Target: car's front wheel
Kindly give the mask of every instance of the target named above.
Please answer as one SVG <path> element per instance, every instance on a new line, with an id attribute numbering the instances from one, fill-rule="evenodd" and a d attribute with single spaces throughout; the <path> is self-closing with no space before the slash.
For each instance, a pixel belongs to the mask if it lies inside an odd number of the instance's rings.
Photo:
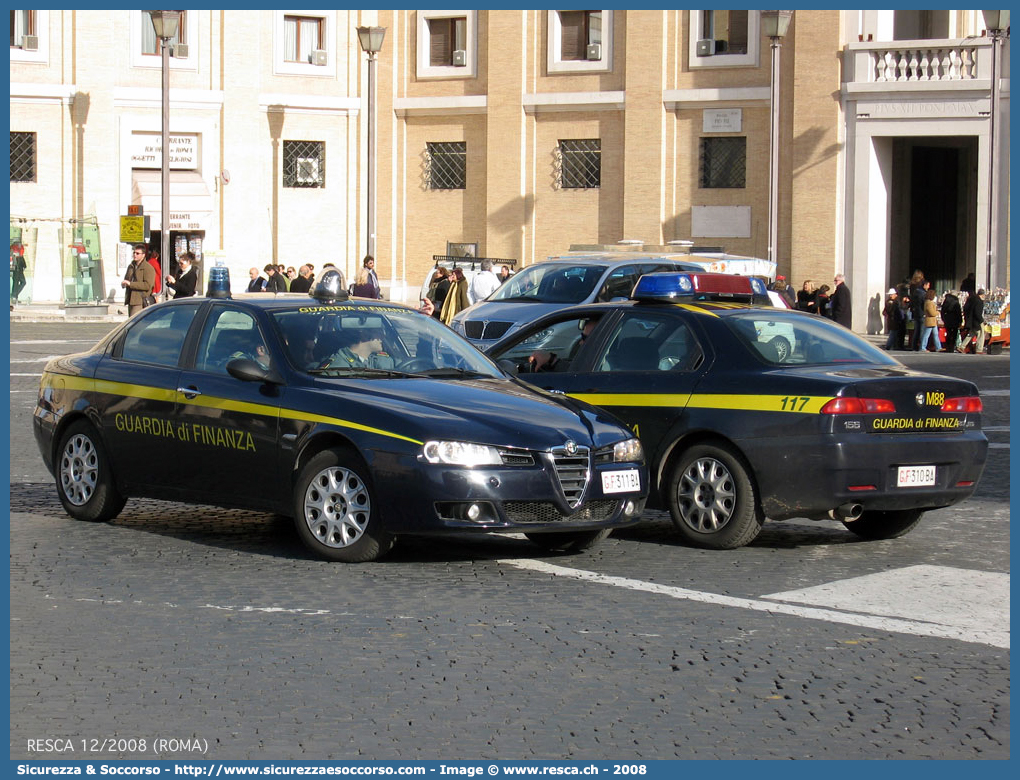
<path id="1" fill-rule="evenodd" d="M 123 509 L 126 500 L 116 489 L 108 456 L 98 433 L 91 424 L 83 420 L 70 424 L 60 439 L 55 466 L 56 484 L 60 501 L 67 513 L 74 519 L 97 522 L 113 519 Z"/>
<path id="2" fill-rule="evenodd" d="M 720 444 L 704 444 L 694 446 L 682 453 L 671 476 L 668 487 L 668 503 L 673 523 L 684 542 L 694 546 L 712 549 L 734 549 L 750 543 L 760 532 L 764 519 L 757 503 L 754 485 L 742 459 L 728 447 Z"/>
<path id="3" fill-rule="evenodd" d="M 857 519 L 851 521 L 847 520 L 843 521 L 845 527 L 858 536 L 864 539 L 873 540 L 891 539 L 903 536 L 915 527 L 920 521 L 923 511 L 919 509 L 910 509 L 906 510 L 880 511 L 875 510 L 863 512 Z"/>
<path id="4" fill-rule="evenodd" d="M 542 533 L 529 533 L 525 535 L 528 540 L 547 551 L 566 552 L 578 552 L 592 548 L 610 535 L 612 529 L 604 529 L 592 531 L 556 532 Z"/>
<path id="5" fill-rule="evenodd" d="M 360 458 L 347 450 L 332 449 L 317 453 L 302 470 L 295 489 L 295 523 L 299 536 L 308 548 L 324 559 L 351 563 L 375 560 L 390 550 L 394 538 L 382 529 L 368 468 Z"/>

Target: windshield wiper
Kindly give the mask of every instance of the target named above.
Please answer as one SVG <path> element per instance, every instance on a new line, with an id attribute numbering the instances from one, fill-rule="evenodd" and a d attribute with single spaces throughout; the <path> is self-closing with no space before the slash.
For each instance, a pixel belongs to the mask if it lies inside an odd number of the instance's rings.
<path id="1" fill-rule="evenodd" d="M 389 369 L 385 369 L 370 367 L 327 367 L 309 369 L 308 373 L 316 375 L 329 376 L 382 376 L 406 378 L 411 377 L 420 377 L 425 375 L 421 373 L 410 373 Z"/>
<path id="2" fill-rule="evenodd" d="M 435 378 L 450 377 L 454 377 L 461 378 L 466 377 L 491 376 L 488 373 L 456 367 L 440 367 L 438 368 L 430 369 L 420 372 L 419 376 L 426 376 Z"/>

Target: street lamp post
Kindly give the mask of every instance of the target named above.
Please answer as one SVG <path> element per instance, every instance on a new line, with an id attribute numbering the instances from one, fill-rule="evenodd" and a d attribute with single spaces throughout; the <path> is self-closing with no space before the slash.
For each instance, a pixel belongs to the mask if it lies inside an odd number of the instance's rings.
<path id="1" fill-rule="evenodd" d="M 1000 93 L 999 86 L 1001 62 L 1001 50 L 1004 30 L 1008 28 L 1010 12 L 1006 10 L 983 10 L 985 25 L 992 42 L 992 59 L 990 75 L 989 158 L 988 187 L 988 212 L 986 246 L 986 272 L 985 287 L 990 293 L 996 283 L 998 252 L 998 220 L 1000 205 L 1001 189 L 999 181 L 1000 149 Z"/>
<path id="2" fill-rule="evenodd" d="M 376 132 L 375 100 L 376 96 L 375 79 L 376 56 L 382 47 L 386 28 L 376 26 L 372 27 L 358 26 L 357 33 L 361 47 L 368 56 L 367 89 L 368 87 L 367 118 L 368 127 L 367 142 L 367 184 L 366 188 L 367 200 L 366 208 L 367 224 L 367 255 L 375 256 L 375 188 L 376 154 L 375 150 Z"/>
<path id="3" fill-rule="evenodd" d="M 156 37 L 161 41 L 162 69 L 162 112 L 161 165 L 161 213 L 160 222 L 161 238 L 160 261 L 160 280 L 164 279 L 168 271 L 167 261 L 169 249 L 169 42 L 177 33 L 182 10 L 150 10 L 146 12 L 150 15 Z"/>
<path id="4" fill-rule="evenodd" d="M 769 189 L 768 212 L 769 233 L 768 240 L 768 259 L 776 263 L 778 268 L 778 226 L 779 148 L 779 122 L 780 52 L 782 38 L 786 35 L 793 14 L 793 10 L 760 10 L 762 32 L 771 40 L 770 116 Z"/>

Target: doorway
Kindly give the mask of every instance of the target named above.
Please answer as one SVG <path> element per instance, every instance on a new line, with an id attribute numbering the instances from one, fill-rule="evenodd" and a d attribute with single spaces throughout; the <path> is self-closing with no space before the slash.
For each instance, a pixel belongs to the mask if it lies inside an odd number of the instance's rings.
<path id="1" fill-rule="evenodd" d="M 976 268 L 975 250 L 977 231 L 977 170 L 978 138 L 970 136 L 893 139 L 892 205 L 890 227 L 889 285 L 893 286 L 907 278 L 916 270 L 921 270 L 939 293 L 957 288 L 961 279 Z"/>

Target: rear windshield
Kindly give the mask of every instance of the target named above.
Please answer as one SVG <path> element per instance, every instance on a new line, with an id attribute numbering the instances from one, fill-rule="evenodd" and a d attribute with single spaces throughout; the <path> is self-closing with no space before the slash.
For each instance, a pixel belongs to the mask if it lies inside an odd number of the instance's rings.
<path id="1" fill-rule="evenodd" d="M 548 263 L 540 263 L 522 270 L 513 276 L 489 297 L 487 301 L 498 301 L 519 300 L 531 302 L 564 303 L 569 304 L 583 302 L 591 296 L 606 270 L 606 265 Z"/>
<path id="2" fill-rule="evenodd" d="M 725 317 L 725 323 L 756 357 L 769 364 L 778 365 L 841 365 L 857 363 L 899 365 L 897 361 L 886 353 L 845 328 L 825 318 L 786 310 L 764 308 L 751 310 Z"/>

